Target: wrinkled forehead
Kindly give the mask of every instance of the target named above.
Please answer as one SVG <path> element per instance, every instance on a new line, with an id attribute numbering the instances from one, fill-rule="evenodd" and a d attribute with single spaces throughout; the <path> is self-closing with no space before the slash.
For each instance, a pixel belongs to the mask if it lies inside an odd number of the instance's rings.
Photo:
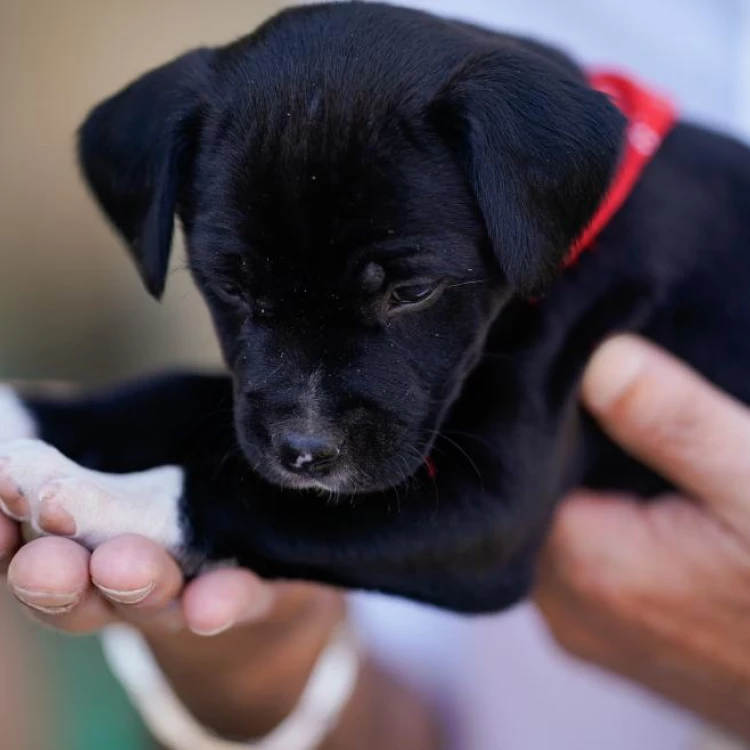
<path id="1" fill-rule="evenodd" d="M 312 94 L 309 102 L 301 101 L 286 104 L 246 101 L 240 110 L 232 107 L 216 119 L 202 173 L 209 192 L 240 228 L 246 241 L 253 244 L 300 242 L 349 246 L 388 239 L 407 230 L 415 235 L 434 231 L 459 231 L 476 219 L 477 212 L 465 178 L 443 144 L 420 123 L 407 125 L 396 109 L 357 111 L 363 107 L 353 102 L 348 110 L 341 101 L 334 107 L 324 106 Z"/>

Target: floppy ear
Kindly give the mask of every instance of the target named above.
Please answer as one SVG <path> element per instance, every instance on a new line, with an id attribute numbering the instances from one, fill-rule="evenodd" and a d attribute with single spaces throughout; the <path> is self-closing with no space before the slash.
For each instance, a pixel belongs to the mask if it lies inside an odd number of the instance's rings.
<path id="1" fill-rule="evenodd" d="M 101 208 L 126 242 L 149 292 L 157 298 L 163 293 L 173 232 L 174 215 L 178 209 L 179 195 L 195 146 L 201 96 L 210 75 L 212 51 L 200 48 L 148 73 L 93 110 L 79 130 L 79 158 L 84 175 Z"/>
<path id="2" fill-rule="evenodd" d="M 430 118 L 464 167 L 484 219 L 491 244 L 509 284 L 522 294 L 536 294 L 556 275 L 569 248 L 592 217 L 604 195 L 617 164 L 624 127 L 624 118 L 605 96 L 589 88 L 567 68 L 531 51 L 518 49 L 485 51 L 469 59 L 460 67 L 430 106 Z"/>

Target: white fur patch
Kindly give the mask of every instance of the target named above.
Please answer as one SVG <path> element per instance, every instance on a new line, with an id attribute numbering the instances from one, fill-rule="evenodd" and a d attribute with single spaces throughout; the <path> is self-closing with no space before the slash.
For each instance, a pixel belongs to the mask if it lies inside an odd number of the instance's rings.
<path id="1" fill-rule="evenodd" d="M 86 469 L 69 460 L 53 447 L 39 440 L 16 440 L 0 444 L 0 510 L 16 520 L 28 522 L 36 534 L 67 536 L 92 548 L 119 535 L 130 533 L 146 537 L 175 554 L 180 552 L 184 541 L 180 521 L 179 502 L 182 494 L 184 481 L 183 471 L 175 466 L 165 466 L 130 474 L 109 474 Z"/>
<path id="2" fill-rule="evenodd" d="M 12 387 L 5 385 L 0 385 L 0 443 L 11 440 L 30 438 L 36 437 L 36 427 L 32 417 Z"/>

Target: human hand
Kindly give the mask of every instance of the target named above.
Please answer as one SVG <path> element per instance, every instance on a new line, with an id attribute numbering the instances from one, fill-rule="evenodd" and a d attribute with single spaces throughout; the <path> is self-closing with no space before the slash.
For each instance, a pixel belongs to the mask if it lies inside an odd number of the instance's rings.
<path id="1" fill-rule="evenodd" d="M 636 498 L 579 492 L 563 502 L 540 562 L 535 600 L 557 640 L 572 653 L 647 686 L 750 740 L 750 411 L 668 355 L 634 336 L 622 336 L 605 343 L 592 359 L 584 377 L 582 393 L 586 406 L 617 443 L 680 487 L 685 494 L 667 496 L 646 504 Z"/>
<path id="2" fill-rule="evenodd" d="M 124 536 L 108 541 L 92 553 L 74 542 L 60 537 L 39 538 L 22 547 L 21 530 L 4 503 L 0 517 L 0 576 L 7 579 L 8 587 L 32 618 L 66 633 L 92 633 L 113 622 L 125 622 L 141 630 L 179 696 L 200 720 L 220 732 L 247 737 L 264 734 L 283 719 L 295 705 L 311 669 L 333 631 L 345 615 L 341 595 L 321 587 L 288 584 L 268 585 L 245 569 L 224 569 L 206 573 L 186 585 L 179 567 L 166 551 L 142 537 Z M 66 386 L 45 384 L 32 388 L 27 384 L 17 384 L 12 388 L 0 386 L 0 441 L 33 436 L 33 426 L 17 404 L 16 392 L 49 394 L 70 391 Z M 16 493 L 0 479 L 0 501 Z"/>
<path id="3" fill-rule="evenodd" d="M 140 629 L 180 698 L 200 722 L 226 736 L 248 737 L 265 735 L 294 708 L 314 663 L 344 614 L 341 597 L 332 591 L 313 586 L 264 583 L 246 569 L 224 569 L 207 573 L 185 585 L 179 566 L 163 549 L 143 538 L 125 535 L 102 545 L 91 553 L 73 541 L 53 537 L 37 539 L 17 550 L 21 538 L 17 525 L 0 515 L 0 553 L 6 562 L 8 587 L 32 618 L 66 633 L 92 633 L 113 622 L 126 622 Z"/>
<path id="4" fill-rule="evenodd" d="M 91 552 L 70 539 L 58 537 L 39 538 L 21 547 L 21 532 L 12 512 L 18 509 L 18 488 L 0 471 L 0 577 L 32 618 L 66 633 L 90 633 L 114 622 L 125 622 L 141 631 L 177 696 L 200 723 L 220 736 L 245 739 L 264 736 L 288 717 L 299 701 L 316 666 L 323 667 L 319 658 L 346 616 L 343 594 L 328 588 L 302 583 L 266 583 L 245 569 L 227 569 L 207 572 L 186 584 L 178 565 L 164 549 L 142 537 L 124 535 L 104 543 Z M 321 750 L 339 750 L 350 747 L 425 750 L 440 745 L 441 723 L 425 701 L 362 654 L 354 690 L 321 746 Z M 33 426 L 18 407 L 18 392 L 29 393 L 28 386 L 0 387 L 0 442 L 34 436 Z M 342 676 L 339 643 L 319 674 L 331 679 L 333 663 Z M 295 728 L 310 722 L 310 704 Z"/>

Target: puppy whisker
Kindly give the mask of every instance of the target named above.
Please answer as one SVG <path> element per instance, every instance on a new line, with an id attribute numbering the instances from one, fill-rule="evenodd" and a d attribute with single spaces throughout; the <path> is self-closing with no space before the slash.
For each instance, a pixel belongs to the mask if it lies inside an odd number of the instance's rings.
<path id="1" fill-rule="evenodd" d="M 446 289 L 450 289 L 462 287 L 466 286 L 482 284 L 487 282 L 488 280 L 486 277 L 481 279 L 471 280 L 457 283 L 453 284 L 449 284 L 445 286 Z"/>
<path id="2" fill-rule="evenodd" d="M 487 447 L 492 454 L 499 454 L 499 448 L 487 439 L 482 437 L 479 435 L 457 430 L 442 430 L 442 436 L 454 436 L 471 440 L 482 444 Z"/>
<path id="3" fill-rule="evenodd" d="M 457 442 L 443 433 L 437 433 L 436 440 L 441 438 L 445 440 L 457 450 L 465 458 L 476 474 L 483 486 L 483 475 L 475 462 L 464 448 Z"/>

